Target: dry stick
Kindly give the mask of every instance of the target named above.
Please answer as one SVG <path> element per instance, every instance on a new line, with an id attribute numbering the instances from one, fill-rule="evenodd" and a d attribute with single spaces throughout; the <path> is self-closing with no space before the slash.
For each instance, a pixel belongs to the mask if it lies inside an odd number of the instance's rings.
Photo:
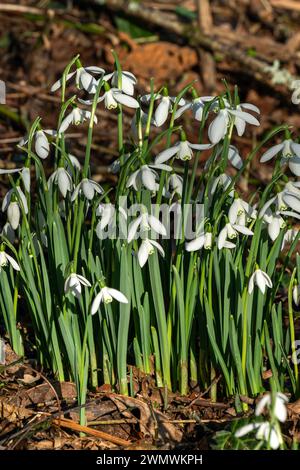
<path id="1" fill-rule="evenodd" d="M 107 441 L 120 446 L 126 447 L 131 444 L 131 441 L 127 441 L 123 439 L 98 430 L 93 429 L 87 426 L 83 426 L 68 419 L 64 418 L 58 418 L 60 419 L 55 419 L 51 422 L 57 426 L 66 428 L 71 430 L 80 432 L 91 435 L 93 436 Z"/>
<path id="2" fill-rule="evenodd" d="M 131 3 L 123 0 L 105 0 L 105 5 L 109 10 L 120 12 L 129 16 L 145 22 L 152 27 L 159 27 L 166 31 L 177 35 L 186 39 L 191 47 L 199 48 L 200 47 L 210 51 L 215 54 L 223 55 L 227 58 L 236 62 L 240 65 L 245 73 L 250 73 L 256 80 L 277 92 L 279 92 L 286 97 L 291 95 L 287 86 L 279 87 L 273 83 L 269 74 L 265 69 L 268 63 L 246 55 L 246 52 L 237 48 L 236 45 L 228 45 L 222 44 L 221 36 L 215 39 L 192 28 L 190 24 L 188 28 L 182 24 L 173 20 L 169 20 L 162 12 L 152 11 L 154 10 L 143 5 L 135 4 L 134 8 L 130 7 Z M 103 6 L 103 0 L 89 0 L 90 3 Z"/>

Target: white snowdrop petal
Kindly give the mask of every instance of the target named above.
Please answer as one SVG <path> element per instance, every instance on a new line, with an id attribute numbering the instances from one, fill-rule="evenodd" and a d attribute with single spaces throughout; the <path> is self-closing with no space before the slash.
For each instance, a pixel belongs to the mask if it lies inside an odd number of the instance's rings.
<path id="1" fill-rule="evenodd" d="M 227 230 L 226 225 L 221 231 L 218 237 L 218 249 L 222 249 L 224 247 L 227 236 Z"/>
<path id="2" fill-rule="evenodd" d="M 200 236 L 191 241 L 186 243 L 185 246 L 186 251 L 192 252 L 195 251 L 199 250 L 202 248 L 203 248 L 205 241 L 205 235 L 203 232 Z"/>
<path id="3" fill-rule="evenodd" d="M 280 398 L 276 397 L 275 403 L 274 412 L 278 420 L 283 423 L 284 422 L 286 421 L 287 417 L 287 409 L 285 404 Z"/>
<path id="4" fill-rule="evenodd" d="M 227 124 L 228 120 L 225 114 L 220 111 L 216 118 L 212 121 L 209 127 L 208 132 L 208 136 L 210 141 L 214 144 L 216 144 L 225 136 L 227 128 Z"/>
<path id="5" fill-rule="evenodd" d="M 258 107 L 250 103 L 241 103 L 240 106 L 242 108 L 244 108 L 255 112 L 259 114 L 260 114 L 260 111 Z"/>
<path id="6" fill-rule="evenodd" d="M 128 231 L 128 238 L 127 240 L 129 244 L 134 238 L 137 232 L 137 230 L 142 221 L 143 217 L 142 215 L 140 216 L 130 224 Z"/>
<path id="7" fill-rule="evenodd" d="M 297 176 L 300 176 L 300 158 L 299 156 L 295 156 L 288 159 L 288 165 L 292 173 Z"/>
<path id="8" fill-rule="evenodd" d="M 92 303 L 91 310 L 91 315 L 93 315 L 98 311 L 100 304 L 102 300 L 103 294 L 101 289 L 100 293 L 98 293 Z"/>
<path id="9" fill-rule="evenodd" d="M 228 158 L 234 168 L 239 169 L 243 166 L 243 161 L 241 157 L 237 148 L 233 146 L 230 146 L 229 149 L 228 154 Z"/>
<path id="10" fill-rule="evenodd" d="M 83 276 L 78 274 L 76 275 L 79 280 L 81 284 L 87 287 L 91 287 L 91 286 L 90 282 Z"/>
<path id="11" fill-rule="evenodd" d="M 238 438 L 242 437 L 256 429 L 257 429 L 258 425 L 257 423 L 250 423 L 252 424 L 247 424 L 243 426 L 236 431 L 234 435 Z"/>
<path id="12" fill-rule="evenodd" d="M 59 128 L 58 133 L 60 134 L 65 132 L 71 124 L 73 121 L 73 112 L 72 112 L 64 118 Z"/>
<path id="13" fill-rule="evenodd" d="M 163 163 L 167 161 L 171 158 L 178 152 L 179 148 L 179 144 L 177 144 L 165 150 L 164 150 L 157 155 L 155 159 L 155 165 Z"/>
<path id="14" fill-rule="evenodd" d="M 143 241 L 138 251 L 138 259 L 140 267 L 142 267 L 146 264 L 149 255 L 146 241 Z"/>
<path id="15" fill-rule="evenodd" d="M 300 197 L 299 197 L 292 193 L 288 192 L 283 194 L 283 200 L 286 205 L 291 208 L 297 212 L 300 212 Z"/>
<path id="16" fill-rule="evenodd" d="M 258 120 L 252 115 L 249 113 L 243 111 L 237 110 L 229 110 L 230 113 L 248 123 L 252 125 L 259 126 L 260 124 Z"/>
<path id="17" fill-rule="evenodd" d="M 11 202 L 8 207 L 7 212 L 7 218 L 13 230 L 15 230 L 18 228 L 20 221 L 20 210 L 19 206 L 17 202 Z"/>
<path id="18" fill-rule="evenodd" d="M 248 289 L 248 293 L 251 294 L 253 292 L 254 286 L 255 273 L 253 273 L 250 278 L 249 281 Z"/>
<path id="19" fill-rule="evenodd" d="M 291 148 L 291 149 L 296 156 L 300 157 L 300 144 L 298 143 L 293 142 L 290 144 Z"/>
<path id="20" fill-rule="evenodd" d="M 149 243 L 155 247 L 156 247 L 160 254 L 164 257 L 165 255 L 165 253 L 162 247 L 159 243 L 154 240 L 149 240 Z"/>
<path id="21" fill-rule="evenodd" d="M 256 416 L 260 416 L 262 413 L 265 407 L 271 403 L 271 398 L 269 393 L 266 393 L 257 404 L 256 406 L 255 413 Z"/>
<path id="22" fill-rule="evenodd" d="M 128 302 L 128 300 L 124 294 L 117 290 L 113 288 L 107 288 L 108 292 L 112 297 L 118 301 L 118 302 L 127 304 Z"/>
<path id="23" fill-rule="evenodd" d="M 50 90 L 51 92 L 55 92 L 56 91 L 62 86 L 63 82 L 63 78 L 57 80 L 52 86 Z M 76 71 L 69 73 L 66 77 L 66 81 L 70 80 L 70 78 L 76 74 Z"/>
<path id="24" fill-rule="evenodd" d="M 242 136 L 244 134 L 246 127 L 246 122 L 242 119 L 240 117 L 236 116 L 235 119 L 234 124 L 237 130 L 237 132 L 238 136 Z"/>
<path id="25" fill-rule="evenodd" d="M 152 215 L 149 215 L 148 217 L 148 221 L 151 228 L 157 233 L 161 235 L 166 236 L 167 234 L 166 230 L 164 226 L 157 218 Z"/>
<path id="26" fill-rule="evenodd" d="M 192 108 L 192 103 L 186 103 L 186 104 L 176 110 L 174 118 L 175 120 L 182 116 L 184 112 Z"/>
<path id="27" fill-rule="evenodd" d="M 276 155 L 283 150 L 284 144 L 285 143 L 281 143 L 274 146 L 273 146 L 265 152 L 264 153 L 260 159 L 260 163 L 264 163 L 270 160 Z"/>
<path id="28" fill-rule="evenodd" d="M 46 159 L 47 158 L 49 154 L 50 148 L 48 140 L 43 131 L 39 131 L 36 133 L 35 140 L 35 151 L 38 156 L 42 159 Z"/>
<path id="29" fill-rule="evenodd" d="M 17 271 L 20 271 L 20 268 L 18 264 L 11 256 L 6 253 L 5 252 L 5 256 L 6 258 L 13 268 L 14 269 Z"/>
<path id="30" fill-rule="evenodd" d="M 163 97 L 156 110 L 154 116 L 155 123 L 157 127 L 159 127 L 163 125 L 166 121 L 167 120 L 170 107 L 170 102 L 169 98 L 165 97 Z"/>
<path id="31" fill-rule="evenodd" d="M 118 91 L 119 92 L 114 92 L 114 94 L 113 95 L 116 101 L 121 104 L 135 109 L 139 108 L 140 106 L 137 100 L 131 96 L 126 95 Z"/>

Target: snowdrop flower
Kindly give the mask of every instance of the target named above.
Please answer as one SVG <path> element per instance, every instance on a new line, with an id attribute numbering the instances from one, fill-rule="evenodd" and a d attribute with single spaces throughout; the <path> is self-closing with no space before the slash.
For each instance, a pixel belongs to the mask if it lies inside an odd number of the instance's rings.
<path id="1" fill-rule="evenodd" d="M 75 71 L 69 73 L 66 77 L 66 82 L 70 80 L 71 78 L 75 76 L 76 85 L 79 89 L 83 89 L 89 93 L 95 93 L 97 88 L 98 82 L 92 74 L 103 74 L 106 72 L 102 68 L 95 66 L 89 66 L 87 67 L 80 67 Z M 63 77 L 53 84 L 51 88 L 51 92 L 55 92 L 61 87 L 63 82 Z"/>
<path id="2" fill-rule="evenodd" d="M 293 287 L 292 297 L 293 295 L 293 300 L 296 306 L 298 307 L 300 303 L 300 285 L 298 284 Z"/>
<path id="3" fill-rule="evenodd" d="M 10 264 L 14 270 L 19 271 L 20 271 L 20 268 L 17 262 L 1 248 L 0 251 L 0 273 L 2 268 Z"/>
<path id="4" fill-rule="evenodd" d="M 225 136 L 230 122 L 234 122 L 239 136 L 242 136 L 245 130 L 246 123 L 248 123 L 256 126 L 260 125 L 259 121 L 251 114 L 242 110 L 244 106 L 246 110 L 245 105 L 249 106 L 249 104 L 245 103 L 240 105 L 235 109 L 228 107 L 219 109 L 217 116 L 211 123 L 208 130 L 208 136 L 210 141 L 214 144 L 216 144 L 222 140 Z"/>
<path id="5" fill-rule="evenodd" d="M 8 220 L 10 224 L 14 230 L 18 227 L 20 220 L 20 202 L 15 192 L 15 188 L 11 188 L 6 194 L 3 200 L 2 205 L 2 210 L 3 212 L 7 211 Z M 28 207 L 26 198 L 23 192 L 18 185 L 16 189 L 25 213 L 26 215 L 28 212 Z"/>
<path id="6" fill-rule="evenodd" d="M 280 163 L 281 165 L 288 164 L 289 168 L 290 168 L 291 172 L 297 176 L 300 176 L 300 144 L 296 143 L 290 138 L 283 141 L 283 142 L 272 147 L 264 153 L 260 159 L 260 163 L 264 163 L 270 160 L 280 153 L 281 157 Z"/>
<path id="7" fill-rule="evenodd" d="M 193 155 L 193 150 L 205 150 L 211 148 L 211 144 L 193 144 L 189 142 L 184 138 L 178 142 L 173 146 L 161 152 L 156 156 L 155 160 L 155 164 L 159 164 L 164 163 L 174 156 L 178 159 L 183 161 L 190 160 Z"/>
<path id="8" fill-rule="evenodd" d="M 163 249 L 159 243 L 154 240 L 151 240 L 147 238 L 147 239 L 143 240 L 140 247 L 138 251 L 138 259 L 140 267 L 143 267 L 146 263 L 148 259 L 148 257 L 154 253 L 156 248 L 163 257 L 165 256 L 164 250 Z"/>
<path id="9" fill-rule="evenodd" d="M 80 298 L 82 290 L 82 285 L 87 287 L 91 287 L 90 283 L 86 278 L 81 275 L 73 273 L 71 273 L 71 274 L 66 280 L 64 286 L 64 291 L 66 294 L 69 292 L 74 296 L 77 298 Z"/>
<path id="10" fill-rule="evenodd" d="M 96 216 L 100 216 L 100 219 L 96 227 L 96 233 L 98 238 L 101 239 L 103 232 L 106 227 L 111 228 L 116 228 L 116 221 L 117 217 L 116 210 L 113 204 L 110 203 L 106 204 L 100 203 L 96 210 Z M 125 210 L 121 207 L 118 208 L 118 213 L 120 217 L 119 220 L 119 231 L 121 228 L 121 223 L 127 221 L 127 215 Z"/>
<path id="11" fill-rule="evenodd" d="M 238 234 L 239 233 L 243 233 L 241 234 L 249 236 L 253 235 L 253 232 L 248 228 L 247 227 L 234 224 L 232 224 L 228 222 L 225 226 L 221 231 L 218 237 L 218 249 L 227 248 L 232 248 L 236 246 L 233 244 L 229 244 L 235 246 L 228 246 L 227 239 L 231 240 L 236 238 Z"/>
<path id="12" fill-rule="evenodd" d="M 7 210 L 7 217 L 8 221 L 14 231 L 15 230 L 18 228 L 20 222 L 20 218 L 21 214 L 20 215 L 20 210 L 18 202 L 14 201 L 13 201 L 11 202 L 10 202 L 8 207 Z"/>
<path id="13" fill-rule="evenodd" d="M 225 191 L 230 187 L 232 180 L 232 178 L 228 175 L 224 173 L 223 173 L 214 179 L 214 180 L 212 185 L 210 189 L 210 197 L 212 197 L 216 191 L 216 190 L 218 186 L 222 186 L 224 191 Z M 230 198 L 234 196 L 234 190 L 232 189 L 229 194 Z"/>
<path id="14" fill-rule="evenodd" d="M 142 232 L 147 232 L 152 229 L 156 233 L 160 235 L 166 236 L 167 234 L 166 229 L 162 223 L 154 216 L 144 212 L 135 220 L 130 224 L 128 232 L 128 238 L 127 240 L 129 244 L 136 236 L 139 226 L 141 231 Z"/>
<path id="15" fill-rule="evenodd" d="M 299 232 L 298 230 L 294 229 L 288 229 L 284 235 L 281 247 L 281 251 L 282 250 L 286 247 L 287 244 L 291 244 L 295 239 Z"/>
<path id="16" fill-rule="evenodd" d="M 114 299 L 121 303 L 123 303 L 127 304 L 128 300 L 123 293 L 113 288 L 112 288 L 105 286 L 103 287 L 102 287 L 99 293 L 98 293 L 93 301 L 91 308 L 91 314 L 93 315 L 97 312 L 99 308 L 101 303 L 107 304 L 111 303 Z"/>
<path id="17" fill-rule="evenodd" d="M 99 194 L 103 194 L 103 189 L 99 184 L 92 180 L 87 178 L 83 178 L 81 182 L 77 185 L 72 195 L 71 200 L 74 201 L 78 196 L 79 192 L 82 192 L 86 198 L 86 199 L 91 200 L 95 197 L 95 192 Z"/>
<path id="18" fill-rule="evenodd" d="M 143 186 L 153 192 L 157 191 L 157 186 L 156 179 L 158 176 L 156 170 L 171 171 L 172 169 L 171 167 L 163 164 L 154 163 L 153 165 L 147 165 L 145 164 L 140 168 L 133 173 L 128 179 L 126 187 L 128 188 L 133 187 L 137 191 Z"/>
<path id="19" fill-rule="evenodd" d="M 269 276 L 263 271 L 258 268 L 257 268 L 250 278 L 248 288 L 248 292 L 250 295 L 253 291 L 255 283 L 263 294 L 265 293 L 266 287 L 272 288 L 273 285 L 271 280 Z"/>
<path id="20" fill-rule="evenodd" d="M 230 224 L 235 224 L 238 220 L 242 223 L 238 223 L 238 225 L 245 225 L 247 221 L 247 219 L 255 219 L 257 214 L 255 208 L 251 206 L 245 201 L 238 197 L 237 196 L 232 203 L 228 212 L 228 216 Z"/>
<path id="21" fill-rule="evenodd" d="M 255 415 L 259 416 L 267 409 L 272 422 L 251 423 L 244 426 L 238 430 L 235 434 L 236 437 L 242 437 L 250 432 L 257 430 L 256 437 L 259 440 L 264 440 L 273 450 L 278 449 L 283 442 L 281 431 L 278 421 L 282 423 L 286 421 L 287 417 L 287 412 L 286 403 L 288 402 L 288 398 L 284 394 L 277 392 L 274 397 L 272 394 L 268 393 L 260 400 L 256 407 Z"/>
<path id="22" fill-rule="evenodd" d="M 167 179 L 166 183 L 166 187 L 164 195 L 167 197 L 171 197 L 175 194 L 177 194 L 180 198 L 182 197 L 183 187 L 183 178 L 175 173 L 172 173 Z"/>
<path id="23" fill-rule="evenodd" d="M 203 231 L 199 236 L 189 242 L 186 243 L 185 246 L 186 251 L 191 252 L 199 250 L 203 248 L 206 250 L 210 250 L 212 246 L 212 233 L 210 232 L 205 232 Z"/>
<path id="24" fill-rule="evenodd" d="M 267 223 L 268 227 L 268 233 L 272 241 L 275 241 L 279 235 L 282 228 L 283 229 L 286 225 L 286 224 L 284 220 L 281 216 L 279 211 L 276 211 L 274 214 L 269 208 L 265 213 L 263 217 L 264 221 Z"/>
<path id="25" fill-rule="evenodd" d="M 212 96 L 204 96 L 202 97 L 198 97 L 194 98 L 191 102 L 185 104 L 178 109 L 175 114 L 175 119 L 177 119 L 182 116 L 183 113 L 189 110 L 191 110 L 194 118 L 198 121 L 202 121 L 203 112 L 206 102 L 212 101 L 215 98 Z"/>
<path id="26" fill-rule="evenodd" d="M 91 118 L 91 112 L 86 110 L 81 109 L 77 107 L 74 107 L 70 114 L 66 116 L 62 122 L 58 131 L 59 133 L 60 134 L 65 132 L 71 124 L 78 125 Z M 94 115 L 94 122 L 96 125 L 98 121 L 96 115 Z"/>
<path id="27" fill-rule="evenodd" d="M 29 168 L 25 166 L 26 167 L 14 169 L 0 169 L 0 175 L 7 174 L 21 173 L 20 174 L 22 179 L 26 190 L 28 193 L 30 190 L 30 170 Z"/>
<path id="28" fill-rule="evenodd" d="M 73 168 L 79 171 L 81 170 L 81 165 L 78 159 L 78 158 L 71 154 L 68 154 L 68 160 L 69 160 Z M 67 169 L 67 170 L 70 175 L 72 174 L 72 170 L 70 166 L 69 161 L 68 162 Z"/>
<path id="29" fill-rule="evenodd" d="M 57 135 L 56 131 L 48 129 L 46 130 L 37 130 L 34 134 L 34 143 L 35 153 L 42 159 L 46 159 L 48 156 L 50 151 L 50 147 L 48 139 L 46 135 L 46 134 L 51 136 L 54 137 Z M 24 146 L 28 142 L 28 138 L 27 137 L 22 139 L 21 140 L 18 145 L 20 146 Z"/>
<path id="30" fill-rule="evenodd" d="M 267 392 L 259 402 L 256 407 L 255 414 L 256 416 L 260 416 L 267 407 L 278 421 L 282 422 L 282 423 L 286 421 L 287 417 L 287 413 L 286 404 L 288 402 L 288 398 L 282 392 L 277 392 L 272 400 L 272 394 Z"/>
<path id="31" fill-rule="evenodd" d="M 98 103 L 104 101 L 105 108 L 109 110 L 117 108 L 118 104 L 124 105 L 130 108 L 138 109 L 140 105 L 137 100 L 131 96 L 124 94 L 121 89 L 115 88 L 110 88 L 106 82 L 104 85 L 105 93 L 98 99 Z M 86 105 L 91 105 L 93 102 L 93 100 L 85 100 L 79 99 L 80 102 Z"/>
<path id="32" fill-rule="evenodd" d="M 243 426 L 235 433 L 235 437 L 239 438 L 244 436 L 249 433 L 257 429 L 256 435 L 256 439 L 260 440 L 264 440 L 265 442 L 270 444 L 270 447 L 274 450 L 278 449 L 283 442 L 282 436 L 280 430 L 276 426 L 271 424 L 268 422 L 263 422 L 261 423 L 253 423 L 247 424 Z"/>
<path id="33" fill-rule="evenodd" d="M 122 71 L 121 74 L 121 90 L 126 94 L 132 96 L 134 93 L 134 87 L 137 83 L 137 80 L 135 76 L 130 72 L 126 71 Z M 104 75 L 103 78 L 104 81 L 108 81 L 111 80 L 111 82 L 112 86 L 118 88 L 119 86 L 119 76 L 118 71 L 114 71 L 114 72 Z"/>
<path id="34" fill-rule="evenodd" d="M 65 168 L 61 167 L 59 167 L 50 177 L 48 181 L 48 182 L 51 186 L 55 182 L 58 186 L 63 198 L 65 198 L 67 194 L 67 192 L 72 190 L 73 184 L 72 179 L 69 173 Z"/>
<path id="35" fill-rule="evenodd" d="M 158 127 L 162 126 L 167 120 L 169 114 L 172 110 L 173 103 L 176 101 L 176 97 L 172 97 L 168 95 L 168 92 L 166 88 L 164 88 L 162 94 L 156 94 L 155 100 L 161 100 L 155 111 L 154 116 L 154 124 Z M 141 103 L 149 103 L 151 99 L 151 94 L 148 94 L 141 97 Z M 185 100 L 180 98 L 178 105 L 185 105 Z"/>

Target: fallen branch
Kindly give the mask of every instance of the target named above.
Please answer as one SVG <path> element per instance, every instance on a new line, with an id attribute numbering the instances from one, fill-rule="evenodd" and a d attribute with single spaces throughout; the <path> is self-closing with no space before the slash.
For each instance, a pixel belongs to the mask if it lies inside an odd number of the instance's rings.
<path id="1" fill-rule="evenodd" d="M 52 423 L 60 427 L 63 427 L 75 431 L 80 432 L 99 438 L 120 446 L 125 447 L 131 444 L 131 441 L 127 441 L 123 439 L 98 430 L 93 429 L 87 426 L 83 426 L 71 420 L 64 418 L 57 418 L 52 421 Z"/>

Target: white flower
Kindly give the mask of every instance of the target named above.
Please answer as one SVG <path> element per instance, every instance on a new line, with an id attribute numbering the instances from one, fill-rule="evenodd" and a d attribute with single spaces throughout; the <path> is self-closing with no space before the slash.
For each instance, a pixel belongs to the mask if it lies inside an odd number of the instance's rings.
<path id="1" fill-rule="evenodd" d="M 104 230 L 107 226 L 110 230 L 116 227 L 117 216 L 116 210 L 113 204 L 110 203 L 106 204 L 100 203 L 96 210 L 96 215 L 101 217 L 96 227 L 96 233 L 98 238 L 101 239 Z M 121 224 L 127 220 L 127 215 L 125 210 L 121 207 L 118 208 L 119 220 L 119 230 L 121 230 Z"/>
<path id="2" fill-rule="evenodd" d="M 165 196 L 167 197 L 171 197 L 175 194 L 176 194 L 180 197 L 182 197 L 183 185 L 183 178 L 175 173 L 173 173 L 167 178 L 166 185 Z"/>
<path id="3" fill-rule="evenodd" d="M 263 271 L 258 268 L 257 268 L 250 278 L 248 288 L 248 293 L 250 294 L 252 293 L 254 288 L 254 284 L 256 284 L 262 293 L 263 294 L 265 293 L 266 287 L 272 288 L 273 285 L 271 280 L 269 276 Z"/>
<path id="4" fill-rule="evenodd" d="M 50 151 L 50 147 L 48 139 L 46 135 L 46 134 L 51 136 L 54 137 L 57 135 L 56 131 L 48 129 L 46 130 L 37 130 L 34 135 L 35 147 L 35 153 L 42 159 L 46 159 L 48 156 Z M 28 141 L 28 137 L 22 139 L 21 140 L 18 145 L 20 146 L 24 146 Z"/>
<path id="5" fill-rule="evenodd" d="M 90 66 L 86 67 L 79 67 L 76 71 L 69 73 L 66 77 L 66 82 L 68 81 L 75 75 L 76 86 L 80 89 L 84 89 L 89 93 L 95 93 L 96 91 L 98 82 L 92 74 L 103 74 L 106 72 L 102 68 L 95 66 Z M 53 84 L 51 88 L 51 92 L 57 91 L 62 85 L 63 79 L 61 78 Z"/>
<path id="6" fill-rule="evenodd" d="M 105 108 L 110 110 L 117 108 L 118 104 L 124 105 L 130 108 L 135 108 L 133 109 L 139 108 L 139 104 L 137 100 L 131 96 L 125 94 L 117 88 L 111 88 L 106 90 L 102 96 L 98 98 L 98 103 L 104 101 Z M 94 102 L 91 100 L 85 100 L 79 99 L 80 102 L 86 105 L 90 105 Z"/>
<path id="7" fill-rule="evenodd" d="M 293 293 L 292 291 L 293 300 L 296 306 L 298 307 L 300 303 L 300 285 L 298 284 L 293 287 Z"/>
<path id="8" fill-rule="evenodd" d="M 181 140 L 173 146 L 159 153 L 155 159 L 155 164 L 159 164 L 163 163 L 167 161 L 174 156 L 179 159 L 184 161 L 192 159 L 193 154 L 193 149 L 198 150 L 204 150 L 212 147 L 210 144 L 193 144 L 185 140 Z"/>
<path id="9" fill-rule="evenodd" d="M 239 438 L 257 429 L 256 439 L 260 440 L 264 440 L 265 442 L 270 444 L 270 447 L 274 450 L 278 449 L 283 442 L 283 440 L 280 431 L 273 425 L 268 422 L 264 422 L 260 423 L 253 423 L 243 426 L 235 433 L 235 437 Z"/>
<path id="10" fill-rule="evenodd" d="M 280 165 L 288 164 L 289 168 L 290 168 L 291 172 L 297 176 L 300 176 L 300 144 L 296 143 L 291 139 L 285 139 L 283 142 L 272 147 L 264 153 L 260 159 L 260 162 L 264 163 L 270 160 L 278 154 L 282 154 L 281 155 Z"/>
<path id="11" fill-rule="evenodd" d="M 126 187 L 128 188 L 133 187 L 137 191 L 143 186 L 151 191 L 155 192 L 157 189 L 156 178 L 159 176 L 155 170 L 171 171 L 172 169 L 171 167 L 163 164 L 158 164 L 156 163 L 152 165 L 144 165 L 133 173 L 128 179 Z"/>
<path id="12" fill-rule="evenodd" d="M 208 136 L 210 141 L 215 144 L 225 137 L 230 122 L 234 122 L 236 128 L 239 136 L 242 136 L 245 130 L 246 123 L 248 123 L 256 126 L 260 125 L 259 121 L 251 114 L 247 112 L 243 111 L 243 107 L 250 109 L 249 106 L 253 107 L 252 110 L 257 110 L 259 109 L 248 103 L 243 103 L 235 109 L 230 108 L 228 103 L 226 108 L 222 109 L 219 109 L 217 116 L 211 123 L 208 130 Z"/>
<path id="13" fill-rule="evenodd" d="M 287 244 L 291 244 L 295 239 L 299 232 L 298 230 L 294 229 L 288 229 L 284 235 L 281 247 L 281 250 L 283 250 Z"/>
<path id="14" fill-rule="evenodd" d="M 256 416 L 260 416 L 263 412 L 266 407 L 269 409 L 270 413 L 276 417 L 280 422 L 285 422 L 287 418 L 287 412 L 286 403 L 288 402 L 288 398 L 282 392 L 277 392 L 273 401 L 271 393 L 266 393 L 263 397 L 259 402 L 256 407 L 255 414 Z"/>
<path id="15" fill-rule="evenodd" d="M 83 178 L 81 182 L 77 185 L 72 195 L 71 200 L 73 201 L 77 198 L 80 191 L 81 191 L 88 200 L 92 200 L 95 196 L 95 192 L 99 194 L 103 194 L 103 189 L 99 184 L 92 180 L 87 178 Z"/>
<path id="16" fill-rule="evenodd" d="M 210 189 L 210 197 L 212 197 L 216 191 L 216 190 L 219 185 L 223 187 L 224 191 L 225 191 L 230 187 L 232 180 L 232 178 L 228 175 L 224 173 L 223 173 L 218 176 L 219 177 L 214 178 L 213 183 Z M 234 190 L 232 189 L 229 194 L 230 197 L 233 197 L 234 193 Z"/>
<path id="17" fill-rule="evenodd" d="M 66 293 L 70 292 L 71 294 L 77 298 L 79 298 L 81 294 L 82 290 L 82 285 L 87 287 L 91 287 L 90 283 L 86 278 L 81 275 L 73 273 L 71 273 L 71 274 L 66 280 L 64 286 L 64 292 Z"/>
<path id="18" fill-rule="evenodd" d="M 175 114 L 175 119 L 178 119 L 182 114 L 188 110 L 192 110 L 193 116 L 197 121 L 201 121 L 205 104 L 206 102 L 211 101 L 215 98 L 212 96 L 204 96 L 202 97 L 198 97 L 194 99 L 190 102 L 185 104 L 178 109 Z"/>
<path id="19" fill-rule="evenodd" d="M 17 262 L 9 255 L 4 251 L 1 250 L 0 253 L 0 271 L 1 273 L 1 269 L 9 264 L 11 265 L 13 269 L 17 270 L 15 271 L 20 271 L 20 268 Z"/>
<path id="20" fill-rule="evenodd" d="M 19 199 L 17 198 L 14 187 L 8 191 L 4 197 L 2 204 L 2 210 L 3 212 L 8 211 L 10 205 L 14 202 L 20 206 L 20 201 L 26 214 L 28 213 L 28 209 L 27 200 L 25 195 L 19 186 L 17 186 L 16 189 L 17 190 Z M 16 209 L 14 208 L 11 213 L 11 216 L 15 215 L 16 217 Z"/>
<path id="21" fill-rule="evenodd" d="M 256 217 L 256 210 L 245 201 L 240 198 L 235 198 L 231 205 L 228 214 L 229 221 L 232 225 L 233 224 L 237 223 L 238 220 L 245 222 L 249 219 L 255 219 Z M 245 225 L 245 223 L 240 223 L 237 225 Z"/>
<path id="22" fill-rule="evenodd" d="M 94 315 L 98 310 L 101 303 L 102 302 L 105 304 L 111 303 L 113 299 L 117 300 L 118 302 L 127 304 L 128 300 L 123 293 L 115 289 L 106 286 L 102 288 L 93 301 L 91 308 L 91 314 Z"/>
<path id="23" fill-rule="evenodd" d="M 77 107 L 74 107 L 70 114 L 66 116 L 62 122 L 58 131 L 59 133 L 60 134 L 65 132 L 71 124 L 78 125 L 91 118 L 91 112 L 86 110 L 81 109 Z M 94 117 L 94 123 L 97 123 L 97 118 L 95 114 Z"/>
<path id="24" fill-rule="evenodd" d="M 284 220 L 281 216 L 279 210 L 274 213 L 269 209 L 267 209 L 263 217 L 264 221 L 267 223 L 268 227 L 268 233 L 272 241 L 275 241 L 279 235 L 282 228 L 283 229 L 286 225 L 286 224 Z"/>
<path id="25" fill-rule="evenodd" d="M 161 100 L 155 111 L 154 116 L 154 124 L 158 127 L 162 126 L 166 121 L 168 117 L 169 112 L 171 112 L 173 103 L 176 101 L 176 97 L 171 97 L 166 94 L 162 95 L 157 93 L 154 100 Z M 148 94 L 141 97 L 141 102 L 145 103 L 149 103 L 151 98 L 151 94 Z M 185 99 L 180 99 L 178 105 L 185 105 Z"/>
<path id="26" fill-rule="evenodd" d="M 135 76 L 130 72 L 126 71 L 122 71 L 121 74 L 121 90 L 126 94 L 132 96 L 134 93 L 134 87 L 137 83 L 137 80 Z M 103 76 L 103 80 L 107 81 L 111 80 L 111 83 L 113 87 L 118 87 L 119 79 L 118 81 L 119 76 L 118 71 L 114 71 L 113 73 L 107 74 Z"/>
<path id="27" fill-rule="evenodd" d="M 62 167 L 59 167 L 50 177 L 48 181 L 50 185 L 54 183 L 54 182 L 57 184 L 62 195 L 65 199 L 67 192 L 72 190 L 73 184 L 72 179 L 70 175 L 67 170 Z"/>
<path id="28" fill-rule="evenodd" d="M 24 167 L 21 172 L 21 177 L 26 191 L 29 192 L 30 192 L 30 187 L 31 183 L 30 178 L 30 169 L 28 167 Z"/>
<path id="29" fill-rule="evenodd" d="M 152 229 L 155 232 L 160 235 L 166 236 L 167 234 L 166 229 L 162 223 L 156 217 L 145 212 L 143 213 L 135 220 L 130 224 L 128 232 L 128 243 L 130 243 L 136 236 L 139 226 L 142 232 L 146 232 Z"/>
<path id="30" fill-rule="evenodd" d="M 15 230 L 18 228 L 20 221 L 20 210 L 18 202 L 14 201 L 15 202 L 10 202 L 10 203 L 7 209 L 7 217 L 8 221 L 14 231 Z"/>
<path id="31" fill-rule="evenodd" d="M 191 252 L 199 250 L 203 248 L 207 250 L 210 250 L 212 246 L 212 233 L 210 232 L 205 232 L 203 231 L 199 236 L 189 242 L 186 243 L 185 246 L 186 251 Z"/>
<path id="32" fill-rule="evenodd" d="M 248 228 L 247 227 L 229 223 L 227 223 L 223 229 L 221 231 L 218 237 L 218 249 L 227 248 L 233 248 L 236 246 L 232 243 L 230 241 L 228 246 L 228 241 L 227 239 L 231 240 L 236 238 L 238 234 L 238 232 L 249 236 L 253 235 L 253 232 Z"/>
<path id="33" fill-rule="evenodd" d="M 163 257 L 164 257 L 165 254 L 163 249 L 159 243 L 153 240 L 148 239 L 144 239 L 146 240 L 143 240 L 140 247 L 138 251 L 138 259 L 140 267 L 143 267 L 146 263 L 148 259 L 148 257 L 154 253 L 156 248 Z"/>

